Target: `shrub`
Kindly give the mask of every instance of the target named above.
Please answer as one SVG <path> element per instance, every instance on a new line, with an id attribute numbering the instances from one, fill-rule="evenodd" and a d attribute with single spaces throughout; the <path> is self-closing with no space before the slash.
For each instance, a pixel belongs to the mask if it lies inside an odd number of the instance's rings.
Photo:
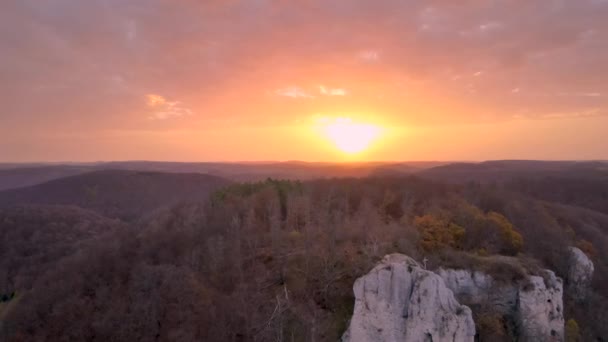
<path id="1" fill-rule="evenodd" d="M 506 336 L 506 333 L 501 315 L 497 313 L 489 312 L 484 312 L 477 317 L 476 322 L 477 330 L 482 340 L 496 341 Z"/>
<path id="2" fill-rule="evenodd" d="M 566 324 L 565 328 L 566 342 L 580 342 L 581 338 L 579 326 L 575 319 L 569 319 Z"/>

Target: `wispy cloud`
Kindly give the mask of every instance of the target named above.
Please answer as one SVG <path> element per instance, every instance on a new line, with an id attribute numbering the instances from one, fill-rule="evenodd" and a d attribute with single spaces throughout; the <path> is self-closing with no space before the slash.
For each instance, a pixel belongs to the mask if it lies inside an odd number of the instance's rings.
<path id="1" fill-rule="evenodd" d="M 556 96 L 569 97 L 601 97 L 603 96 L 602 93 L 596 92 L 571 92 L 573 93 L 567 92 L 561 92 L 556 94 L 558 95 Z"/>
<path id="2" fill-rule="evenodd" d="M 590 93 L 585 93 L 581 94 L 582 96 L 589 97 L 601 97 L 602 95 L 601 93 L 595 92 L 588 92 Z"/>
<path id="3" fill-rule="evenodd" d="M 148 107 L 152 113 L 149 119 L 163 120 L 180 117 L 192 115 L 193 111 L 185 106 L 179 101 L 169 101 L 164 97 L 160 95 L 156 94 L 146 94 L 146 102 Z"/>
<path id="4" fill-rule="evenodd" d="M 126 24 L 126 31 L 125 35 L 127 40 L 130 41 L 132 41 L 136 39 L 137 37 L 137 25 L 135 21 L 133 20 L 128 20 Z"/>
<path id="5" fill-rule="evenodd" d="M 379 60 L 380 58 L 380 54 L 378 51 L 374 50 L 363 50 L 357 54 L 357 58 L 362 61 L 367 62 L 375 62 Z"/>
<path id="6" fill-rule="evenodd" d="M 148 94 L 146 95 L 147 105 L 150 107 L 156 107 L 164 105 L 167 101 L 166 100 L 163 96 L 155 94 Z"/>
<path id="7" fill-rule="evenodd" d="M 278 89 L 274 93 L 280 96 L 295 98 L 313 98 L 315 97 L 301 88 L 294 86 Z"/>
<path id="8" fill-rule="evenodd" d="M 156 1 L 145 6 L 135 0 L 116 1 L 60 1 L 65 15 L 81 19 L 65 21 L 51 2 L 40 2 L 39 6 L 30 6 L 28 1 L 8 1 L 0 13 L 0 21 L 13 29 L 0 31 L 0 41 L 5 42 L 0 69 L 6 70 L 6 82 L 0 82 L 0 102 L 11 108 L 9 115 L 26 127 L 29 113 L 38 113 L 49 122 L 61 122 L 79 116 L 82 108 L 90 112 L 86 124 L 92 126 L 136 125 L 143 95 L 152 90 L 177 97 L 164 99 L 164 105 L 153 110 L 162 118 L 184 116 L 195 103 L 177 103 L 181 94 L 197 94 L 196 107 L 206 104 L 205 121 L 227 116 L 234 120 L 263 121 L 270 115 L 279 120 L 303 114 L 289 105 L 308 101 L 312 107 L 325 107 L 328 101 L 312 101 L 318 99 L 337 101 L 356 96 L 358 105 L 392 107 L 385 111 L 405 113 L 399 117 L 404 123 L 414 121 L 441 122 L 447 107 L 461 108 L 449 116 L 449 120 L 467 122 L 478 115 L 491 111 L 508 118 L 516 106 L 526 106 L 539 115 L 558 111 L 583 110 L 591 104 L 603 108 L 608 105 L 608 43 L 607 1 L 534 1 L 523 5 L 516 1 L 341 1 L 339 6 L 326 6 L 326 1 L 260 1 L 253 3 L 246 1 Z M 428 115 L 417 115 L 412 102 L 400 100 L 405 92 L 428 103 Z M 268 96 L 243 109 L 243 97 L 261 93 L 260 89 Z M 472 94 L 472 86 L 483 100 L 473 104 L 460 96 L 464 89 Z M 517 103 L 503 96 L 517 93 Z M 101 93 L 105 101 L 88 101 Z M 397 83 L 407 84 L 398 90 L 392 86 Z M 14 40 L 13 30 L 23 39 Z M 376 101 L 379 94 L 383 94 L 385 101 Z"/>
<path id="9" fill-rule="evenodd" d="M 594 117 L 604 114 L 599 108 L 593 108 L 581 111 L 569 112 L 557 112 L 545 114 L 540 117 L 547 119 L 575 118 Z"/>
<path id="10" fill-rule="evenodd" d="M 348 94 L 347 90 L 340 88 L 333 88 L 325 87 L 324 85 L 320 85 L 319 87 L 319 91 L 321 95 L 330 96 L 344 96 Z"/>

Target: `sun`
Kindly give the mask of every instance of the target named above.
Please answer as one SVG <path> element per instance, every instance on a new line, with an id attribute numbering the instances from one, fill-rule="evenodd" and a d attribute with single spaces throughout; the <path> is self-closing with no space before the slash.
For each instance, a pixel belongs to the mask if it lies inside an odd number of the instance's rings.
<path id="1" fill-rule="evenodd" d="M 367 149 L 374 140 L 377 139 L 381 131 L 379 127 L 371 124 L 357 123 L 348 118 L 339 118 L 327 123 L 324 127 L 324 132 L 329 139 L 333 142 L 338 149 L 347 154 L 354 154 L 359 153 Z"/>

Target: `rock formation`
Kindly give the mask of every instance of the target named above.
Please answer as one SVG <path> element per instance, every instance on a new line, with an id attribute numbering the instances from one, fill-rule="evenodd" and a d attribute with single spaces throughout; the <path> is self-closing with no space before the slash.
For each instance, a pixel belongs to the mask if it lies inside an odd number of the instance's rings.
<path id="1" fill-rule="evenodd" d="M 363 342 L 368 341 L 381 341 L 462 342 L 474 341 L 475 335 L 475 325 L 470 308 L 459 303 L 470 305 L 474 308 L 487 308 L 503 317 L 509 336 L 521 342 L 538 341 L 564 341 L 563 283 L 552 271 L 543 270 L 541 275 L 529 275 L 512 282 L 498 280 L 483 272 L 466 270 L 440 269 L 435 273 L 424 269 L 414 260 L 400 253 L 387 256 L 366 275 L 358 279 L 354 284 L 355 306 L 350 325 L 343 337 L 343 341 Z M 589 263 L 578 257 L 582 266 L 576 268 L 583 283 L 589 278 Z"/>
<path id="2" fill-rule="evenodd" d="M 518 301 L 516 310 L 517 318 L 520 327 L 519 332 L 519 341 L 563 341 L 564 337 L 563 294 L 563 289 L 562 280 L 556 277 L 554 273 L 550 271 L 546 271 L 549 275 L 545 278 L 538 276 L 530 276 L 526 285 L 518 291 Z"/>
<path id="3" fill-rule="evenodd" d="M 568 285 L 568 289 L 575 299 L 580 300 L 585 298 L 593 276 L 594 268 L 593 262 L 579 248 L 573 247 L 569 248 L 570 255 L 568 267 L 568 276 L 567 281 Z"/>
<path id="4" fill-rule="evenodd" d="M 563 287 L 562 280 L 549 270 L 544 270 L 544 277 L 538 276 L 529 276 L 523 281 L 515 283 L 503 283 L 495 281 L 491 276 L 480 272 L 474 272 L 466 270 L 440 269 L 438 273 L 460 301 L 469 305 L 486 305 L 496 312 L 512 320 L 513 332 L 518 341 L 563 341 L 564 331 L 563 302 Z"/>
<path id="5" fill-rule="evenodd" d="M 488 297 L 492 294 L 491 290 L 493 286 L 493 281 L 492 277 L 481 272 L 473 272 L 466 270 L 443 269 L 439 269 L 438 273 L 444 280 L 448 288 L 452 290 L 459 299 L 470 303 L 480 303 L 488 300 Z"/>
<path id="6" fill-rule="evenodd" d="M 393 254 L 387 256 L 373 269 L 366 275 L 358 279 L 354 284 L 355 304 L 353 316 L 348 329 L 343 337 L 343 341 L 363 342 L 370 341 L 473 342 L 475 333 L 475 326 L 470 308 L 457 302 L 451 290 L 447 288 L 442 278 L 435 273 L 425 270 L 413 259 L 401 254 Z"/>

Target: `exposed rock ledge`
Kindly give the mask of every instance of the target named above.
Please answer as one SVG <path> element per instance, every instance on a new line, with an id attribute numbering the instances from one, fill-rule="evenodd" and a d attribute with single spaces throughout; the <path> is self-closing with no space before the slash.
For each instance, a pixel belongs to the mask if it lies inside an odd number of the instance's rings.
<path id="1" fill-rule="evenodd" d="M 343 341 L 362 342 L 372 341 L 459 342 L 474 342 L 475 328 L 471 311 L 468 307 L 458 303 L 451 290 L 447 288 L 442 278 L 435 273 L 425 270 L 415 261 L 407 256 L 399 254 L 386 255 L 383 260 L 366 275 L 356 280 L 354 285 L 355 303 L 353 316 L 348 329 L 343 337 Z"/>

